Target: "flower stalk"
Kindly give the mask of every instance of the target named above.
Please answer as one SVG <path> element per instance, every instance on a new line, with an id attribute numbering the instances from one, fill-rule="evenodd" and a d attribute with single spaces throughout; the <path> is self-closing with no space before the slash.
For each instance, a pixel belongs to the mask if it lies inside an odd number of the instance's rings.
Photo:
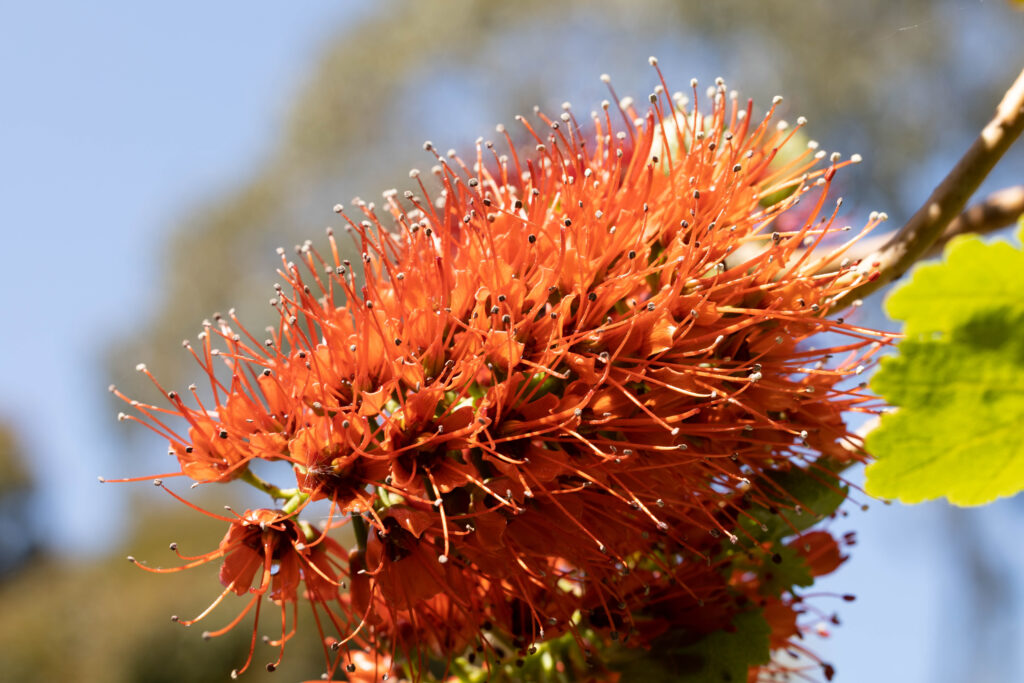
<path id="1" fill-rule="evenodd" d="M 282 500 L 289 501 L 297 496 L 300 492 L 296 489 L 282 489 L 258 477 L 250 469 L 246 468 L 238 476 L 238 480 L 242 481 L 268 494 L 275 500 Z"/>

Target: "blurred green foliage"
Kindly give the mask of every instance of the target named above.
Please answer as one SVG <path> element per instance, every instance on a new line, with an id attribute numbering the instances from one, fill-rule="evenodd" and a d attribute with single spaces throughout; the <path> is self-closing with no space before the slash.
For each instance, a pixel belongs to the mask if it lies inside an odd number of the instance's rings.
<path id="1" fill-rule="evenodd" d="M 11 426 L 0 423 L 0 581 L 7 574 L 32 558 L 39 549 L 39 542 L 32 532 L 30 502 L 34 489 L 32 477 L 24 464 L 24 454 L 18 442 L 18 436 Z"/>
<path id="2" fill-rule="evenodd" d="M 0 424 L 0 499 L 26 489 L 31 486 L 31 478 L 22 460 L 23 455 L 20 451 L 14 431 L 10 426 Z"/>

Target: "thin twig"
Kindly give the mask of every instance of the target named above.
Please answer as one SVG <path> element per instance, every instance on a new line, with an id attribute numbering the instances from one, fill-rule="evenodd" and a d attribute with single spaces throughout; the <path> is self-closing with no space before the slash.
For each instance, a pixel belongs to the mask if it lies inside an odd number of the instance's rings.
<path id="1" fill-rule="evenodd" d="M 830 310 L 837 311 L 900 277 L 913 263 L 927 254 L 955 218 L 961 214 L 967 201 L 1002 156 L 1024 129 L 1024 69 L 997 106 L 996 114 L 960 160 L 936 188 L 926 202 L 894 236 L 882 248 L 865 258 L 844 277 L 857 285 L 833 302 Z"/>
<path id="2" fill-rule="evenodd" d="M 936 256 L 953 237 L 963 234 L 986 234 L 1010 225 L 1024 214 L 1024 185 L 1018 185 L 994 192 L 983 201 L 970 207 L 950 223 L 926 255 L 927 257 Z"/>
<path id="3" fill-rule="evenodd" d="M 965 234 L 987 234 L 1009 226 L 1024 214 L 1024 185 L 1018 185 L 997 191 L 970 207 L 951 222 L 922 258 L 932 258 L 940 255 L 946 244 L 954 237 Z M 869 236 L 851 247 L 844 255 L 845 259 L 856 261 L 866 259 L 883 248 L 893 236 L 885 234 L 876 236 Z M 833 260 L 818 273 L 831 273 L 840 269 L 840 263 Z"/>

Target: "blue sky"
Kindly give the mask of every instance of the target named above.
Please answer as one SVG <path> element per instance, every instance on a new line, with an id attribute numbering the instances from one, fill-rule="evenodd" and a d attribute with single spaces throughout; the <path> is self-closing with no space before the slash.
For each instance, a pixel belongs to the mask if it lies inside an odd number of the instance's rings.
<path id="1" fill-rule="evenodd" d="M 2 275 L 8 298 L 0 362 L 0 417 L 14 424 L 40 483 L 48 537 L 61 549 L 79 551 L 103 542 L 102 521 L 118 511 L 111 490 L 94 483 L 117 447 L 101 364 L 103 345 L 148 318 L 162 275 L 161 251 L 169 229 L 200 202 L 244 179 L 276 140 L 291 97 L 326 40 L 360 3 L 304 2 L 298 12 L 289 5 L 231 2 L 160 5 L 130 2 L 82 3 L 4 3 L 0 8 L 0 122 L 0 225 L 7 256 Z"/>
<path id="2" fill-rule="evenodd" d="M 288 110 L 288 103 L 327 38 L 364 3 L 311 0 L 301 3 L 101 3 L 4 3 L 0 8 L 0 224 L 4 247 L 3 290 L 8 294 L 0 349 L 0 417 L 15 425 L 42 489 L 38 520 L 56 549 L 72 552 L 108 547 L 112 515 L 126 514 L 123 499 L 95 482 L 96 474 L 114 475 L 115 419 L 106 400 L 107 379 L 98 360 L 109 340 L 148 319 L 162 272 L 161 252 L 168 230 L 199 203 L 238 183 L 269 153 Z M 852 560 L 821 589 L 859 594 L 856 604 L 822 601 L 827 612 L 838 608 L 845 621 L 828 643 L 813 645 L 840 668 L 838 681 L 890 680 L 911 682 L 936 680 L 940 649 L 957 647 L 955 625 L 968 622 L 967 606 L 956 599 L 958 579 L 944 542 L 949 512 L 941 505 L 907 508 L 874 504 L 869 514 L 855 513 L 843 524 L 856 529 L 861 540 Z M 1010 500 L 971 514 L 981 541 L 999 548 L 1009 567 L 1024 567 L 1021 544 L 1005 542 L 1019 537 L 1021 506 Z M 1002 625 L 1006 644 L 1024 639 L 1019 619 Z M 1020 655 L 1005 649 L 992 655 L 1010 660 L 1010 671 L 1021 672 Z M 1019 579 L 1005 599 L 1019 608 L 1022 597 Z"/>

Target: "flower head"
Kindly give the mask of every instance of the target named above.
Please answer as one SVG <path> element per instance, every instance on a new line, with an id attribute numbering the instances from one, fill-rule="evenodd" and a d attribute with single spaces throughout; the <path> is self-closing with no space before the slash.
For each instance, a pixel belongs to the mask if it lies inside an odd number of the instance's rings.
<path id="1" fill-rule="evenodd" d="M 809 148 L 792 154 L 796 130 L 771 123 L 777 101 L 761 119 L 718 83 L 708 94 L 709 110 L 657 89 L 646 112 L 624 105 L 620 125 L 607 103 L 583 126 L 568 106 L 556 119 L 519 120 L 536 145 L 527 156 L 480 141 L 471 160 L 425 146 L 435 157 L 433 194 L 415 170 L 416 192 L 386 192 L 381 206 L 357 200 L 353 212 L 336 206 L 363 270 L 360 276 L 330 229 L 327 258 L 306 242 L 279 270 L 286 283 L 270 300 L 281 316 L 271 338 L 259 343 L 232 314 L 206 326 L 197 359 L 209 377 L 212 406 L 188 407 L 171 391 L 171 410 L 139 405 L 150 426 L 167 436 L 184 474 L 201 483 L 245 477 L 252 460 L 286 460 L 295 472 L 294 507 L 325 498 L 356 527 L 359 550 L 316 561 L 291 516 L 236 520 L 220 549 L 227 588 L 291 602 L 300 575 L 315 601 L 333 594 L 340 574 L 352 578 L 341 602 L 357 641 L 395 657 L 452 656 L 472 647 L 487 657 L 506 647 L 525 653 L 535 643 L 585 627 L 644 642 L 670 626 L 649 606 L 652 588 L 661 604 L 711 628 L 743 608 L 736 596 L 761 590 L 755 576 L 730 580 L 728 547 L 736 544 L 767 557 L 749 510 L 798 511 L 806 502 L 776 483 L 781 473 L 830 478 L 837 464 L 864 457 L 843 422 L 844 412 L 869 408 L 867 396 L 848 380 L 885 337 L 825 315 L 845 289 L 838 266 L 849 243 L 829 247 L 839 206 L 828 202 L 828 187 L 844 162 Z M 806 555 L 814 567 L 836 564 L 814 535 Z M 178 414 L 189 423 L 186 437 L 164 426 L 159 413 Z M 213 366 L 214 355 L 224 360 L 231 380 L 222 381 Z"/>

